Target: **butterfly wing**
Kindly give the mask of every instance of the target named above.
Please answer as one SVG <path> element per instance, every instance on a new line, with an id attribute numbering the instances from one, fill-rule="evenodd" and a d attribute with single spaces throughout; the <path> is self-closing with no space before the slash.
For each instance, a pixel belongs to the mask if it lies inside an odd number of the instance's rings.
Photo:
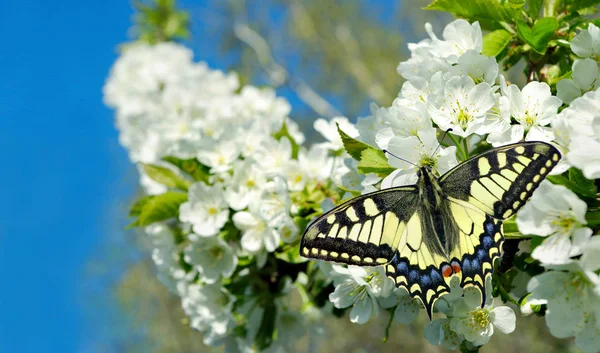
<path id="1" fill-rule="evenodd" d="M 450 202 L 451 216 L 457 224 L 459 237 L 450 253 L 451 262 L 457 263 L 459 271 L 454 271 L 460 279 L 461 287 L 476 286 L 482 291 L 483 304 L 485 304 L 485 284 L 487 277 L 491 276 L 495 259 L 499 257 L 504 239 L 502 232 L 502 221 L 514 215 L 526 202 L 545 177 L 560 159 L 560 154 L 556 148 L 544 142 L 523 142 L 497 148 L 473 157 L 451 170 L 440 178 L 440 186 Z"/>
<path id="2" fill-rule="evenodd" d="M 430 316 L 433 303 L 443 294 L 448 292 L 449 288 L 441 272 L 443 265 L 448 265 L 446 257 L 432 249 L 441 249 L 441 245 L 437 239 L 424 233 L 421 220 L 424 216 L 418 202 L 418 189 L 414 186 L 391 188 L 357 197 L 335 208 L 316 219 L 306 230 L 301 242 L 300 252 L 303 256 L 311 258 L 357 265 L 370 266 L 385 265 L 386 274 L 395 281 L 396 286 L 404 286 L 412 296 L 420 298 L 424 304 Z"/>
<path id="3" fill-rule="evenodd" d="M 391 261 L 398 247 L 405 232 L 408 221 L 415 212 L 417 203 L 417 189 L 413 186 L 408 186 L 383 190 L 360 196 L 350 200 L 338 206 L 316 219 L 306 230 L 301 241 L 300 251 L 303 256 L 311 258 L 345 263 L 354 265 L 373 266 L 385 264 Z"/>
<path id="4" fill-rule="evenodd" d="M 471 158 L 449 171 L 440 178 L 441 187 L 451 200 L 460 200 L 474 206 L 494 218 L 502 220 L 509 218 L 515 214 L 518 210 L 531 196 L 533 192 L 560 159 L 560 152 L 552 145 L 542 142 L 522 142 L 493 149 Z"/>

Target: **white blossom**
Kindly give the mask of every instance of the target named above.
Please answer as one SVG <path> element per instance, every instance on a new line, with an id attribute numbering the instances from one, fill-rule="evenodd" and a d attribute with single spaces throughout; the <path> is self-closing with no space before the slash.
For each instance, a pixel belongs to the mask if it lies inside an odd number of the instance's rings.
<path id="1" fill-rule="evenodd" d="M 493 86 L 499 73 L 499 68 L 497 63 L 495 57 L 490 57 L 483 55 L 476 51 L 472 50 L 468 50 L 458 58 L 458 63 L 449 70 L 450 74 L 457 76 L 469 76 L 477 83 L 485 82 Z"/>
<path id="2" fill-rule="evenodd" d="M 482 128 L 485 117 L 489 110 L 494 106 L 495 102 L 491 87 L 487 82 L 477 84 L 468 76 L 453 76 L 445 84 L 442 91 L 433 93 L 428 97 L 428 110 L 432 119 L 443 131 L 452 128 L 452 133 L 462 137 L 466 137 L 474 133 L 484 134 Z"/>
<path id="3" fill-rule="evenodd" d="M 511 333 L 515 328 L 516 315 L 511 308 L 504 306 L 493 307 L 491 297 L 486 300 L 487 305 L 481 308 L 481 293 L 476 287 L 470 287 L 460 290 L 463 294 L 459 296 L 449 294 L 444 297 L 446 304 L 444 312 L 448 318 L 438 319 L 431 322 L 425 332 L 426 337 L 431 343 L 455 350 L 465 339 L 471 346 L 480 346 L 488 342 L 496 328 L 504 333 Z"/>
<path id="4" fill-rule="evenodd" d="M 393 282 L 386 276 L 385 271 L 382 267 L 368 268 L 353 266 L 343 267 L 338 265 L 334 265 L 332 274 L 335 287 L 334 292 L 330 294 L 329 298 L 335 307 L 340 308 L 353 307 L 350 313 L 350 320 L 354 323 L 363 324 L 367 322 L 372 314 L 378 315 L 379 305 L 377 301 L 377 297 L 385 297 L 389 296 L 394 286 Z"/>
<path id="5" fill-rule="evenodd" d="M 421 132 L 417 136 L 401 137 L 395 137 L 390 140 L 388 144 L 388 162 L 392 167 L 399 168 L 384 179 L 381 186 L 382 189 L 398 186 L 415 184 L 417 180 L 416 172 L 420 166 L 428 166 L 441 175 L 457 165 L 455 146 L 444 148 L 440 147 L 434 132 L 429 133 Z M 405 159 L 413 164 L 408 163 L 396 157 Z"/>
<path id="6" fill-rule="evenodd" d="M 521 233 L 547 237 L 532 253 L 532 257 L 545 264 L 563 264 L 571 261 L 570 257 L 581 254 L 592 233 L 591 229 L 584 227 L 586 223 L 585 216 L 587 209 L 586 203 L 580 199 L 572 191 L 561 185 L 556 185 L 544 180 L 526 205 L 520 209 L 517 215 L 517 224 Z"/>
<path id="7" fill-rule="evenodd" d="M 435 56 L 445 58 L 451 63 L 456 63 L 459 57 L 471 49 L 476 53 L 480 53 L 482 49 L 483 37 L 479 22 L 470 23 L 464 19 L 459 19 L 452 22 L 445 27 L 443 31 L 443 40 L 438 39 L 430 28 L 426 28 L 431 38 L 431 53 Z"/>
<path id="8" fill-rule="evenodd" d="M 583 30 L 572 39 L 570 43 L 571 50 L 577 55 L 584 58 L 591 58 L 595 60 L 600 59 L 600 28 L 594 24 L 590 23 L 587 30 Z"/>
<path id="9" fill-rule="evenodd" d="M 343 149 L 343 143 L 339 134 L 337 126 L 345 133 L 351 137 L 356 138 L 359 134 L 359 133 L 355 126 L 345 117 L 335 117 L 330 120 L 318 119 L 313 124 L 315 130 L 319 132 L 328 141 L 319 144 L 326 148 L 335 151 Z"/>
<path id="10" fill-rule="evenodd" d="M 205 332 L 205 342 L 216 339 L 214 336 L 221 337 L 227 334 L 228 330 L 233 329 L 233 318 L 231 310 L 235 301 L 235 297 L 219 284 L 209 284 L 205 285 L 193 284 L 188 286 L 182 297 L 182 307 L 184 311 L 190 318 L 190 326 L 198 330 Z"/>
<path id="11" fill-rule="evenodd" d="M 594 91 L 586 93 L 581 97 L 573 101 L 568 108 L 561 113 L 569 114 L 571 130 L 571 136 L 566 157 L 569 163 L 577 168 L 581 169 L 586 178 L 591 179 L 595 179 L 600 177 L 600 154 L 596 153 L 600 147 L 600 88 Z"/>
<path id="12" fill-rule="evenodd" d="M 521 90 L 514 84 L 509 86 L 501 85 L 502 90 L 502 94 L 508 98 L 510 106 L 510 114 L 519 124 L 513 125 L 495 140 L 502 144 L 505 144 L 517 142 L 525 136 L 525 141 L 544 141 L 549 142 L 553 140 L 554 136 L 551 128 L 547 127 L 555 117 L 562 102 L 558 97 L 552 96 L 550 88 L 546 83 L 533 81 L 529 83 Z"/>
<path id="13" fill-rule="evenodd" d="M 600 87 L 600 73 L 598 67 L 598 63 L 590 58 L 580 60 L 576 60 L 572 67 L 571 79 L 563 79 L 557 83 L 557 95 L 564 103 L 568 104 L 585 93 Z"/>
<path id="14" fill-rule="evenodd" d="M 237 258 L 233 250 L 224 240 L 219 237 L 196 237 L 184 250 L 184 260 L 188 263 L 194 265 L 199 270 L 199 279 L 209 284 L 217 282 L 222 275 L 225 279 L 231 276 L 237 265 Z"/>
<path id="15" fill-rule="evenodd" d="M 224 197 L 224 193 L 221 185 L 208 186 L 202 182 L 197 182 L 190 186 L 188 192 L 188 201 L 181 205 L 179 219 L 183 222 L 191 223 L 195 234 L 202 236 L 215 236 L 227 221 L 229 216 L 229 209 Z"/>
<path id="16" fill-rule="evenodd" d="M 529 283 L 528 289 L 531 293 L 530 299 L 538 303 L 545 303 L 547 307 L 545 318 L 549 330 L 555 337 L 564 338 L 572 336 L 576 337 L 576 345 L 585 352 L 598 352 L 598 338 L 600 334 L 600 328 L 598 324 L 598 317 L 600 317 L 600 276 L 596 273 L 600 266 L 600 237 L 594 236 L 584 249 L 580 260 L 575 260 L 569 264 L 556 267 L 554 271 L 548 271 L 532 278 Z"/>

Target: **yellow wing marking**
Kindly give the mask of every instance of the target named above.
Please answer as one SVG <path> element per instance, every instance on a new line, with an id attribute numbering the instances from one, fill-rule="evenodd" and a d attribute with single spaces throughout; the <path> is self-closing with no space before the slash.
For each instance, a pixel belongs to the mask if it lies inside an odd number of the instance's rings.
<path id="1" fill-rule="evenodd" d="M 378 214 L 380 212 L 375 203 L 371 198 L 369 198 L 365 200 L 363 204 L 365 210 L 365 214 L 368 216 L 374 216 Z"/>

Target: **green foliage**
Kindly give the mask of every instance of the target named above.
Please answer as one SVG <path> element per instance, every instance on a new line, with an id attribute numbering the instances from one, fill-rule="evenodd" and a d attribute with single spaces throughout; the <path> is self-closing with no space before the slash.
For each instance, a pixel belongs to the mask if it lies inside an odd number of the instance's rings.
<path id="1" fill-rule="evenodd" d="M 338 188 L 344 192 L 348 192 L 349 193 L 354 197 L 361 195 L 361 192 L 358 190 L 351 190 L 346 188 L 342 186 L 337 186 Z"/>
<path id="2" fill-rule="evenodd" d="M 275 338 L 275 325 L 277 314 L 277 307 L 274 300 L 266 300 L 264 304 L 264 311 L 260 326 L 255 338 L 255 342 L 258 348 L 261 350 L 265 349 L 270 346 Z"/>
<path id="3" fill-rule="evenodd" d="M 177 192 L 171 191 L 148 198 L 144 201 L 139 201 L 135 203 L 130 212 L 138 214 L 137 220 L 130 224 L 127 228 L 140 227 L 146 226 L 153 223 L 169 219 L 175 217 L 179 214 L 179 206 L 183 203 L 187 201 L 188 197 L 186 193 Z"/>
<path id="4" fill-rule="evenodd" d="M 208 182 L 209 177 L 210 175 L 209 171 L 209 167 L 206 166 L 197 161 L 195 158 L 189 159 L 179 159 L 175 157 L 168 156 L 161 159 L 175 166 L 184 172 L 191 177 L 196 181 Z"/>
<path id="5" fill-rule="evenodd" d="M 555 184 L 562 185 L 566 187 L 581 197 L 585 199 L 595 199 L 597 191 L 594 181 L 587 180 L 583 175 L 580 170 L 574 168 L 570 168 L 568 172 L 560 175 L 547 176 L 548 180 Z"/>
<path id="6" fill-rule="evenodd" d="M 436 10 L 449 12 L 458 17 L 464 18 L 471 22 L 476 21 L 481 21 L 482 25 L 500 21 L 509 22 L 513 22 L 519 13 L 515 7 L 511 6 L 509 2 L 494 0 L 478 0 L 466 1 L 444 0 L 435 0 L 424 9 L 429 10 Z"/>
<path id="7" fill-rule="evenodd" d="M 136 217 L 140 215 L 143 209 L 147 202 L 154 198 L 154 195 L 146 195 L 137 200 L 130 208 L 129 215 L 131 217 Z"/>
<path id="8" fill-rule="evenodd" d="M 507 46 L 513 38 L 513 35 L 509 32 L 503 29 L 498 30 L 494 31 L 487 34 L 483 37 L 483 43 L 482 54 L 491 57 L 497 57 Z"/>
<path id="9" fill-rule="evenodd" d="M 284 121 L 279 131 L 274 134 L 273 133 L 273 137 L 279 141 L 283 137 L 287 138 L 290 142 L 292 149 L 292 156 L 293 160 L 298 158 L 299 146 L 292 136 L 289 133 L 286 122 Z"/>
<path id="10" fill-rule="evenodd" d="M 568 0 L 570 1 L 565 1 L 567 8 L 571 11 L 576 11 L 596 6 L 596 5 L 600 4 L 600 0 Z"/>
<path id="11" fill-rule="evenodd" d="M 375 149 L 367 149 L 361 152 L 361 159 L 358 165 L 358 169 L 362 174 L 374 173 L 381 176 L 387 176 L 397 169 L 392 167 L 388 164 L 388 161 L 383 151 Z"/>
<path id="12" fill-rule="evenodd" d="M 135 25 L 134 30 L 141 41 L 153 44 L 165 41 L 170 41 L 178 39 L 187 39 L 189 36 L 189 16 L 186 11 L 176 9 L 176 0 L 153 0 L 148 3 L 141 1 L 134 1 L 134 8 L 138 11 L 134 16 Z"/>
<path id="13" fill-rule="evenodd" d="M 546 17 L 539 20 L 530 28 L 524 21 L 517 21 L 517 28 L 519 36 L 539 54 L 543 54 L 545 53 L 549 43 L 558 27 L 559 23 L 556 18 Z"/>
<path id="14" fill-rule="evenodd" d="M 149 164 L 141 164 L 146 174 L 153 180 L 170 188 L 175 188 L 187 191 L 189 186 L 191 185 L 191 182 L 181 177 L 176 174 L 171 170 L 167 168 Z"/>
<path id="15" fill-rule="evenodd" d="M 362 157 L 361 156 L 362 152 L 367 149 L 374 149 L 376 148 L 369 145 L 351 137 L 344 132 L 340 129 L 339 124 L 336 124 L 338 132 L 342 140 L 345 149 L 347 153 L 355 159 L 355 160 L 360 161 Z"/>
<path id="16" fill-rule="evenodd" d="M 530 0 L 526 3 L 528 3 L 528 7 L 527 12 L 529 16 L 533 18 L 537 18 L 543 5 L 544 1 L 545 0 Z"/>

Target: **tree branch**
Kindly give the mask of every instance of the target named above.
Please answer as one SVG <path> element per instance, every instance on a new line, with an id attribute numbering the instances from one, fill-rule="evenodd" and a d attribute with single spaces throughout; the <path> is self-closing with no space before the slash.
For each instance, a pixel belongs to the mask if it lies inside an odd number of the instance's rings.
<path id="1" fill-rule="evenodd" d="M 234 33 L 237 38 L 248 45 L 255 52 L 262 67 L 267 74 L 272 84 L 276 87 L 282 86 L 283 84 L 288 83 L 291 89 L 297 94 L 300 99 L 321 116 L 330 117 L 338 116 L 342 115 L 339 111 L 303 81 L 294 77 L 282 66 L 277 63 L 273 58 L 270 46 L 262 36 L 245 24 L 237 22 L 234 26 Z"/>

